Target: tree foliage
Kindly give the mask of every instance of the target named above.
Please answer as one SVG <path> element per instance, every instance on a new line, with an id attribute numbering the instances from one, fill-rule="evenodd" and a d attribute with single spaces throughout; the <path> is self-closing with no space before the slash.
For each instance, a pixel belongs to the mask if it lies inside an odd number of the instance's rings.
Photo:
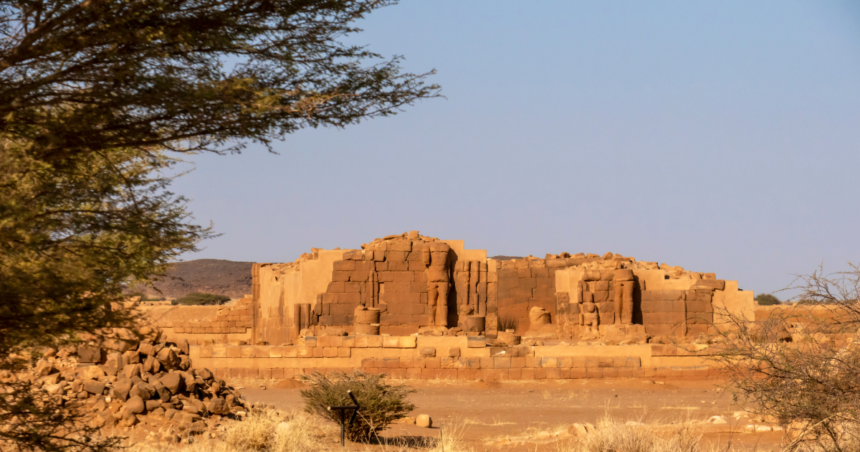
<path id="1" fill-rule="evenodd" d="M 210 235 L 209 229 L 187 224 L 188 216 L 183 199 L 166 190 L 170 180 L 165 174 L 176 161 L 154 151 L 116 150 L 110 153 L 72 154 L 52 165 L 33 157 L 33 151 L 8 140 L 0 144 L 0 296 L 0 357 L 22 352 L 27 347 L 54 346 L 80 332 L 93 333 L 103 328 L 129 326 L 130 311 L 110 309 L 110 303 L 120 301 L 125 283 L 130 279 L 148 281 L 153 274 L 162 273 L 168 263 L 182 253 L 194 250 L 197 241 Z"/>
<path id="2" fill-rule="evenodd" d="M 351 24 L 377 9 L 397 2 L 385 0 L 0 0 L 0 132 L 38 147 L 46 158 L 75 152 L 158 146 L 178 152 L 239 150 L 248 140 L 265 143 L 308 126 L 346 126 L 367 118 L 394 114 L 403 106 L 420 99 L 438 95 L 437 86 L 423 84 L 427 74 L 400 73 L 400 57 L 385 59 L 362 46 L 346 45 L 341 40 L 361 30 Z"/>
<path id="3" fill-rule="evenodd" d="M 38 148 L 3 139 L 0 143 L 0 311 L 0 370 L 4 387 L 0 395 L 0 438 L 12 441 L 22 450 L 100 449 L 105 443 L 85 440 L 91 436 L 74 404 L 67 404 L 39 392 L 39 385 L 10 376 L 22 369 L 30 352 L 46 346 L 55 347 L 87 337 L 99 341 L 112 336 L 112 327 L 128 327 L 135 318 L 130 311 L 111 309 L 111 303 L 121 301 L 124 284 L 130 279 L 146 281 L 181 253 L 194 250 L 196 242 L 210 234 L 208 229 L 187 224 L 188 217 L 183 200 L 167 190 L 170 178 L 165 174 L 176 161 L 158 152 L 123 149 L 108 153 L 68 154 L 50 164 L 39 158 Z"/>
<path id="4" fill-rule="evenodd" d="M 761 306 L 765 306 L 778 305 L 782 302 L 775 296 L 771 294 L 760 294 L 755 297 L 755 301 Z"/>
<path id="5" fill-rule="evenodd" d="M 717 325 L 722 331 L 722 350 L 718 360 L 729 379 L 728 386 L 733 392 L 736 400 L 754 404 L 758 412 L 789 427 L 790 435 L 785 450 L 815 450 L 832 451 L 855 450 L 860 446 L 860 381 L 856 378 L 860 371 L 860 310 L 858 306 L 858 289 L 860 285 L 860 268 L 852 266 L 850 271 L 826 275 L 821 268 L 810 275 L 801 275 L 791 287 L 805 303 L 771 311 L 766 319 L 745 319 L 727 312 L 719 313 L 728 324 Z"/>
<path id="6" fill-rule="evenodd" d="M 327 409 L 331 406 L 352 406 L 353 403 L 346 392 L 351 390 L 361 408 L 353 424 L 347 426 L 346 433 L 349 440 L 366 442 L 372 440 L 395 420 L 403 418 L 416 407 L 407 400 L 408 395 L 416 391 L 404 385 L 391 385 L 386 382 L 384 374 L 370 374 L 356 371 L 351 374 L 337 373 L 326 375 L 318 373 L 302 376 L 302 381 L 309 385 L 309 389 L 300 391 L 307 411 L 340 424 L 340 413 Z"/>
<path id="7" fill-rule="evenodd" d="M 354 24 L 376 9 L 396 3 L 387 0 L 0 0 L 0 370 L 16 370 L 22 361 L 13 359 L 26 349 L 84 339 L 100 342 L 117 327 L 129 326 L 134 319 L 132 313 L 110 309 L 130 279 L 145 283 L 164 272 L 167 264 L 211 234 L 210 230 L 192 224 L 183 199 L 167 190 L 177 153 L 238 151 L 249 142 L 266 144 L 305 127 L 344 127 L 364 119 L 394 114 L 419 99 L 438 96 L 438 87 L 424 84 L 427 74 L 402 73 L 398 56 L 386 59 L 364 47 L 345 44 L 343 40 L 360 31 Z M 33 403 L 32 386 L 11 385 L 0 391 L 0 416 L 12 416 L 25 430 L 0 428 L 0 437 L 16 441 L 20 449 L 96 448 L 48 433 L 83 431 L 69 428 L 67 411 L 57 411 L 63 404 Z M 48 428 L 38 444 L 34 442 L 41 427 Z"/>
<path id="8" fill-rule="evenodd" d="M 231 298 L 228 296 L 205 293 L 193 293 L 176 299 L 171 303 L 174 305 L 220 305 L 230 301 Z"/>

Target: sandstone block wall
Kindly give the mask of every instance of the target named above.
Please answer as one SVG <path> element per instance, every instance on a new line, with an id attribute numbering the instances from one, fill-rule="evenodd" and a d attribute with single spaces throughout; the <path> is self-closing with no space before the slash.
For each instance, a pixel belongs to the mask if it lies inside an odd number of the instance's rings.
<path id="1" fill-rule="evenodd" d="M 500 325 L 514 325 L 516 335 L 528 333 L 531 309 L 540 307 L 548 313 L 552 325 L 540 331 L 561 340 L 585 340 L 587 320 L 597 316 L 600 335 L 629 336 L 637 343 L 647 335 L 695 336 L 708 332 L 718 308 L 753 317 L 752 292 L 738 290 L 736 282 L 717 280 L 713 274 L 698 273 L 654 262 L 643 262 L 616 254 L 547 255 L 545 259 L 531 258 L 500 261 L 486 258 L 486 250 L 466 250 L 463 241 L 424 237 L 415 231 L 374 240 L 355 250 L 311 250 L 292 263 L 252 265 L 252 293 L 234 307 L 198 318 L 192 308 L 180 307 L 188 315 L 157 319 L 158 324 L 196 344 L 208 340 L 220 343 L 287 345 L 296 343 L 303 336 L 354 334 L 355 312 L 359 306 L 379 310 L 378 332 L 383 335 L 404 336 L 439 327 L 434 333 L 467 335 L 465 321 L 485 325 L 484 331 L 494 337 Z M 596 314 L 580 315 L 584 293 L 595 302 Z M 616 284 L 612 276 L 619 271 L 632 273 L 632 281 Z M 620 317 L 615 298 L 623 293 L 624 303 L 632 303 Z M 377 332 L 375 323 L 370 329 L 361 332 Z M 622 328 L 605 328 L 622 322 Z"/>
<path id="2" fill-rule="evenodd" d="M 719 376 L 719 370 L 706 366 L 709 350 L 694 350 L 664 345 L 587 347 L 579 346 L 527 347 L 485 347 L 479 338 L 347 336 L 343 337 L 309 337 L 299 346 L 232 346 L 216 345 L 192 347 L 191 355 L 196 367 L 208 367 L 221 377 L 279 379 L 317 372 L 330 372 L 360 370 L 372 373 L 383 373 L 398 379 L 525 380 L 593 378 L 711 378 Z"/>
<path id="3" fill-rule="evenodd" d="M 230 343 L 253 342 L 254 321 L 252 296 L 247 295 L 232 306 L 143 306 L 139 307 L 143 316 L 149 319 L 153 325 L 163 330 L 173 338 L 188 340 L 190 344 L 202 344 L 206 342 Z"/>

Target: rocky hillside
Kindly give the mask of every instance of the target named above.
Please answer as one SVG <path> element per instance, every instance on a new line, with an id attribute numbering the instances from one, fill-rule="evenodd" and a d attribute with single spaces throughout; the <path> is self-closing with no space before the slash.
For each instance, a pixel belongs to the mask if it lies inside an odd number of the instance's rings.
<path id="1" fill-rule="evenodd" d="M 215 259 L 200 259 L 171 264 L 166 276 L 156 283 L 155 287 L 158 291 L 148 288 L 135 287 L 129 291 L 134 292 L 141 292 L 150 296 L 173 298 L 178 298 L 194 292 L 201 292 L 228 296 L 232 298 L 240 298 L 244 295 L 250 293 L 252 280 L 251 271 L 252 263 Z"/>

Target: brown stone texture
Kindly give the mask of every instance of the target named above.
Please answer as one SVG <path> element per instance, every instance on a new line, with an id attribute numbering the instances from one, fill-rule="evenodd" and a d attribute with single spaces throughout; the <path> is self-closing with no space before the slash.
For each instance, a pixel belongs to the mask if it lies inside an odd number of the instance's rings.
<path id="1" fill-rule="evenodd" d="M 496 261 L 499 266 L 497 273 L 498 277 L 495 306 L 488 306 L 488 313 L 497 313 L 500 321 L 516 323 L 515 334 L 525 334 L 529 328 L 529 313 L 532 307 L 540 307 L 549 312 L 551 322 L 555 323 L 555 319 L 558 314 L 558 306 L 555 288 L 555 271 L 597 259 L 573 258 L 563 258 L 547 259 L 527 258 L 502 261 Z M 565 309 L 569 299 L 564 299 Z"/>

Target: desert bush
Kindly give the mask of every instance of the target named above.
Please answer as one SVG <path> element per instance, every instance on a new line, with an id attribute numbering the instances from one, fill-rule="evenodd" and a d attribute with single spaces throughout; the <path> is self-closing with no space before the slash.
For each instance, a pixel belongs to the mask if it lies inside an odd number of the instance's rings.
<path id="1" fill-rule="evenodd" d="M 333 450 L 331 438 L 336 437 L 336 431 L 332 426 L 319 422 L 317 418 L 303 412 L 282 413 L 267 407 L 251 409 L 249 415 L 242 421 L 229 423 L 223 440 L 200 440 L 188 445 L 167 445 L 137 444 L 129 448 L 129 452 L 313 452 Z"/>
<path id="2" fill-rule="evenodd" d="M 761 306 L 779 305 L 781 302 L 777 297 L 771 294 L 763 294 L 756 295 L 755 300 Z"/>
<path id="3" fill-rule="evenodd" d="M 753 405 L 756 413 L 787 426 L 791 440 L 786 450 L 835 451 L 859 450 L 856 432 L 860 427 L 860 337 L 855 334 L 845 345 L 840 337 L 851 336 L 860 326 L 860 306 L 857 302 L 860 291 L 860 268 L 853 266 L 851 271 L 825 275 L 821 269 L 809 275 L 801 275 L 792 287 L 805 303 L 772 312 L 767 319 L 756 322 L 725 311 L 714 313 L 726 323 L 717 326 L 722 332 L 722 351 L 717 359 L 728 379 L 727 388 L 733 393 L 735 400 Z M 788 332 L 792 341 L 786 341 Z"/>
<path id="4" fill-rule="evenodd" d="M 337 372 L 326 375 L 318 373 L 302 376 L 302 381 L 311 387 L 301 391 L 301 396 L 304 400 L 306 411 L 340 424 L 340 413 L 328 410 L 328 406 L 337 406 L 354 405 L 346 391 L 351 391 L 358 401 L 361 408 L 353 424 L 347 426 L 346 433 L 349 440 L 367 442 L 374 438 L 394 421 L 404 417 L 416 407 L 407 400 L 408 395 L 416 391 L 404 385 L 391 385 L 386 382 L 384 374 L 370 374 L 357 371 L 350 374 Z"/>
<path id="5" fill-rule="evenodd" d="M 222 295 L 203 293 L 193 293 L 173 300 L 171 304 L 174 305 L 221 305 L 230 301 L 230 297 Z"/>

